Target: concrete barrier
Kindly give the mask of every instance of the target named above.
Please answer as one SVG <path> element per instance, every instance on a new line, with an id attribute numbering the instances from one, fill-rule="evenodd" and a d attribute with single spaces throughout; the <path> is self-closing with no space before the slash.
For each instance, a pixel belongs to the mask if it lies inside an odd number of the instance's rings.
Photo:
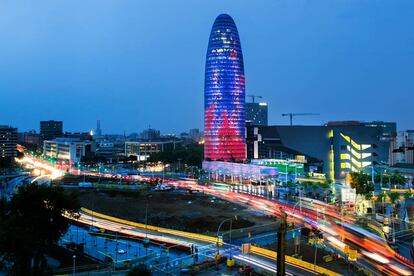
<path id="1" fill-rule="evenodd" d="M 199 234 L 188 232 L 160 227 L 138 223 L 118 218 L 107 215 L 90 210 L 82 207 L 81 211 L 90 215 L 104 219 L 122 224 L 128 225 L 136 228 L 145 229 L 154 232 L 169 234 L 175 236 L 182 237 L 194 240 L 210 243 L 217 243 L 222 244 L 223 240 L 220 238 L 210 236 Z"/>
<path id="2" fill-rule="evenodd" d="M 285 259 L 287 263 L 302 267 L 303 268 L 316 272 L 320 274 L 332 276 L 338 276 L 342 275 L 330 270 L 324 268 L 304 261 L 290 256 L 285 256 Z M 257 255 L 275 260 L 276 260 L 278 254 L 274 251 L 255 246 L 251 246 L 251 250 L 250 252 Z"/>

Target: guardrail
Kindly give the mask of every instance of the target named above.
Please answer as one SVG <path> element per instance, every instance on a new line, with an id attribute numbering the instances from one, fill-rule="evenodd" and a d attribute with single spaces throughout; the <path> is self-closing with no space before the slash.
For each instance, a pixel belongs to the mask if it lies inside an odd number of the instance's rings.
<path id="1" fill-rule="evenodd" d="M 387 240 L 383 231 L 377 226 L 371 223 L 369 223 L 366 225 L 381 235 L 382 238 L 384 238 L 384 246 L 391 252 L 399 259 L 411 265 L 414 265 L 414 263 L 410 260 L 401 255 L 402 254 L 397 253 L 394 249 L 389 246 L 386 240 Z"/>
<path id="2" fill-rule="evenodd" d="M 413 189 L 390 189 L 390 192 L 405 193 L 413 193 L 414 191 Z"/>
<path id="3" fill-rule="evenodd" d="M 306 269 L 316 272 L 320 274 L 331 276 L 341 276 L 341 274 L 339 274 L 330 270 L 324 268 L 304 261 L 290 256 L 285 256 L 285 259 L 287 263 L 299 266 Z M 277 252 L 259 247 L 255 246 L 251 246 L 250 252 L 253 254 L 272 259 L 276 260 L 277 256 Z"/>
<path id="4" fill-rule="evenodd" d="M 131 226 L 136 228 L 145 229 L 155 232 L 169 234 L 175 236 L 182 237 L 194 240 L 210 243 L 217 243 L 222 244 L 224 241 L 220 238 L 199 234 L 188 232 L 160 227 L 138 223 L 114 217 L 93 211 L 82 207 L 81 210 L 86 213 L 97 217 L 115 222 Z"/>

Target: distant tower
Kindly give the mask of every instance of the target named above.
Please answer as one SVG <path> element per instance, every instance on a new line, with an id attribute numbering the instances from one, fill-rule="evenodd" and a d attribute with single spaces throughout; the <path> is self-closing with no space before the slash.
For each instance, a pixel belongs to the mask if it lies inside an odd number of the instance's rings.
<path id="1" fill-rule="evenodd" d="M 102 132 L 100 124 L 100 120 L 97 120 L 97 126 L 95 131 L 95 135 L 96 137 L 100 137 L 102 136 Z"/>
<path id="2" fill-rule="evenodd" d="M 245 82 L 243 58 L 240 41 L 237 28 L 232 18 L 226 14 L 221 14 L 216 19 L 211 30 L 206 58 L 205 77 L 205 88 L 204 92 L 205 100 L 204 129 L 205 133 L 204 154 L 206 160 L 241 161 L 246 158 L 245 131 Z"/>

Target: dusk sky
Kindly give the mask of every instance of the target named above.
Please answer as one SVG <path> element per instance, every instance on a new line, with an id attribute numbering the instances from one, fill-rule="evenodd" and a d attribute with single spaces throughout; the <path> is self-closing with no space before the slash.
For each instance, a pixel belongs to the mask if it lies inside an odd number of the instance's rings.
<path id="1" fill-rule="evenodd" d="M 414 0 L 270 0 L 266 1 L 184 0 L 147 1 L 131 0 L 67 0 L 29 1 L 1 0 L 0 5 L 0 123 L 18 127 L 20 131 L 34 129 L 39 130 L 39 120 L 64 120 L 64 131 L 86 131 L 94 128 L 99 118 L 104 133 L 139 132 L 150 125 L 165 133 L 186 131 L 191 128 L 203 128 L 203 100 L 205 58 L 210 30 L 216 16 L 222 13 L 230 13 L 238 26 L 245 62 L 246 94 L 261 95 L 269 104 L 269 124 L 288 124 L 288 119 L 280 116 L 286 112 L 318 112 L 321 116 L 296 118 L 297 124 L 320 124 L 332 120 L 377 120 L 396 121 L 400 130 L 414 129 Z"/>

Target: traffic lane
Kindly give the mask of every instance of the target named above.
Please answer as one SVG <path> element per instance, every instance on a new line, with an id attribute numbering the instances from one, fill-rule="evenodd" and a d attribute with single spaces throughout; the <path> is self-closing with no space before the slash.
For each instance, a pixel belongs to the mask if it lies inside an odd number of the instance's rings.
<path id="1" fill-rule="evenodd" d="M 189 241 L 185 239 L 176 237 L 170 235 L 162 234 L 161 235 L 150 231 L 146 231 L 141 229 L 102 219 L 89 216 L 82 213 L 80 218 L 73 220 L 79 223 L 111 231 L 117 233 L 142 239 L 147 238 L 150 240 L 153 240 L 169 244 L 180 245 L 186 247 L 190 247 L 195 244 L 200 246 L 206 244 L 201 242 L 193 241 Z"/>
<path id="2" fill-rule="evenodd" d="M 292 212 L 292 207 L 288 206 L 288 204 L 281 204 L 276 203 L 272 206 L 271 204 L 269 205 L 268 201 L 259 197 L 254 196 L 246 194 L 240 195 L 240 194 L 227 191 L 218 191 L 213 188 L 209 186 L 201 186 L 197 184 L 186 181 L 186 183 L 181 183 L 176 181 L 171 184 L 173 184 L 185 188 L 185 187 L 203 191 L 217 196 L 220 196 L 233 201 L 240 202 L 251 205 L 261 210 L 275 215 L 280 215 L 276 207 L 283 208 L 284 210 L 288 209 Z M 368 246 L 371 250 L 378 251 L 385 254 L 389 257 L 393 257 L 396 262 L 404 266 L 404 269 L 410 269 L 406 263 L 400 260 L 394 256 L 393 252 L 389 252 L 384 245 L 378 244 L 377 242 L 367 241 L 363 243 L 359 241 L 358 243 L 361 248 L 365 248 Z M 309 209 L 301 213 L 307 217 L 315 217 L 312 219 L 317 220 L 318 213 Z M 342 234 L 352 238 L 354 236 L 350 233 Z M 329 220 L 336 219 L 337 217 L 336 215 L 334 218 L 330 218 Z M 339 229 L 332 225 L 337 232 Z M 325 231 L 329 228 L 325 227 Z M 316 220 L 314 223 L 318 224 Z M 351 240 L 355 240 L 355 238 Z"/>
<path id="3" fill-rule="evenodd" d="M 251 256 L 243 255 L 234 255 L 233 258 L 244 263 L 248 264 L 253 267 L 264 270 L 268 272 L 273 273 L 275 274 L 277 271 L 276 267 L 276 263 L 260 258 Z M 319 274 L 311 270 L 306 269 L 302 267 L 291 264 L 286 263 L 286 275 L 290 276 L 297 275 L 301 276 L 314 275 L 319 275 Z"/>

